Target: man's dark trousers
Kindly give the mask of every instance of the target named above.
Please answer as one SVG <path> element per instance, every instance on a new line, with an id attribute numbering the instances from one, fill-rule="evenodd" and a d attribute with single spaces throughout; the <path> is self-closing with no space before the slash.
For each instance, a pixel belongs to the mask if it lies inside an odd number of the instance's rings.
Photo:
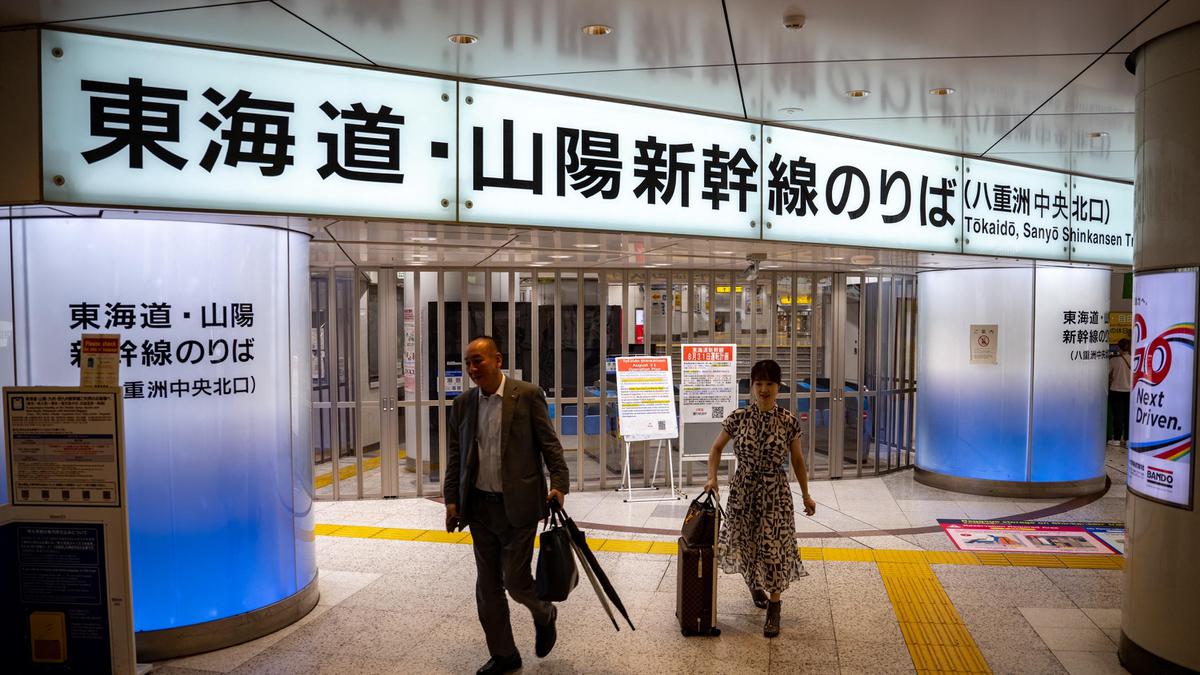
<path id="1" fill-rule="evenodd" d="M 536 524 L 519 528 L 513 527 L 507 517 L 502 497 L 499 493 L 484 493 L 472 491 L 472 506 L 468 520 L 477 567 L 476 599 L 479 619 L 485 633 L 490 655 L 505 657 L 518 653 L 512 634 L 506 590 L 513 599 L 529 608 L 536 624 L 541 625 L 549 623 L 552 616 L 552 604 L 538 599 L 535 594 L 531 566 Z"/>

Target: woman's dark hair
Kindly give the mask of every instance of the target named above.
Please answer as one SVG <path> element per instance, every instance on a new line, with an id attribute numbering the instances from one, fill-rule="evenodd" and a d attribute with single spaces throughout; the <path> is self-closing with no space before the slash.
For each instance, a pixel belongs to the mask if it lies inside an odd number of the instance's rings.
<path id="1" fill-rule="evenodd" d="M 756 381 L 768 381 L 778 384 L 782 384 L 781 369 L 778 363 L 773 360 L 767 359 L 756 362 L 752 367 L 750 373 L 750 379 L 752 383 Z"/>
<path id="2" fill-rule="evenodd" d="M 1121 338 L 1117 343 L 1118 349 L 1122 352 L 1127 352 L 1130 350 L 1131 346 L 1130 340 L 1125 338 Z"/>

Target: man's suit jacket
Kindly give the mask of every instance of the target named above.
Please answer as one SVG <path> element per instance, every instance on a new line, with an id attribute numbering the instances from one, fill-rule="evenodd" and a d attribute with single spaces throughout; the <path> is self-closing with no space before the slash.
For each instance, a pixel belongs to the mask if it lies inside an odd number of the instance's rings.
<path id="1" fill-rule="evenodd" d="M 523 527 L 535 524 L 547 514 L 546 496 L 548 491 L 542 466 L 549 468 L 551 487 L 565 494 L 569 491 L 569 476 L 561 445 L 550 421 L 547 403 L 539 387 L 508 377 L 504 383 L 501 416 L 501 470 L 505 511 L 513 527 Z M 455 399 L 452 406 L 447 441 L 447 463 L 443 488 L 443 496 L 447 504 L 457 504 L 460 517 L 466 519 L 472 507 L 468 499 L 478 473 L 478 447 L 475 442 L 480 391 L 476 386 Z"/>

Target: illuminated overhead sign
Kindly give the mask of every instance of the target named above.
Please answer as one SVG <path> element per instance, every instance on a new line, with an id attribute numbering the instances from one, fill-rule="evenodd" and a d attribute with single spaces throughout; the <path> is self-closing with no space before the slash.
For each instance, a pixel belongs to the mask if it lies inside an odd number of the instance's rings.
<path id="1" fill-rule="evenodd" d="M 769 225 L 763 238 L 773 240 L 955 252 L 960 251 L 961 179 L 959 157 L 770 126 L 762 127 L 769 142 L 763 146 L 767 187 L 763 215 Z"/>
<path id="2" fill-rule="evenodd" d="M 519 223 L 595 229 L 731 237 L 758 237 L 760 178 L 758 124 L 615 103 L 485 85 L 463 84 L 460 88 L 459 188 L 463 206 L 458 215 L 463 222 Z"/>
<path id="3" fill-rule="evenodd" d="M 1133 229 L 1132 185 L 713 116 L 526 90 L 343 66 L 54 31 L 41 32 L 42 198 L 45 202 L 447 221 L 829 244 L 1131 265 Z"/>
<path id="4" fill-rule="evenodd" d="M 46 201 L 204 209 L 454 220 L 455 82 L 435 78 L 45 30 L 42 34 L 43 192 Z"/>

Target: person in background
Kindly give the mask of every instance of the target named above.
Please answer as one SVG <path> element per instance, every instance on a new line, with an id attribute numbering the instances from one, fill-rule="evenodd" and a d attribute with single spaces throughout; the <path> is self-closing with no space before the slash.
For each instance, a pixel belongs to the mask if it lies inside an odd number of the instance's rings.
<path id="1" fill-rule="evenodd" d="M 768 609 L 764 625 L 764 637 L 776 637 L 780 630 L 781 594 L 791 582 L 807 574 L 799 558 L 795 538 L 794 505 L 785 465 L 790 455 L 791 465 L 801 490 L 805 515 L 815 514 L 816 504 L 809 494 L 806 469 L 800 445 L 802 427 L 795 413 L 776 405 L 781 379 L 781 368 L 773 359 L 754 363 L 750 373 L 752 401 L 749 406 L 735 411 L 724 420 L 721 431 L 711 447 L 708 462 L 708 479 L 704 489 L 718 492 L 717 469 L 723 448 L 733 438 L 737 468 L 730 483 L 726 515 L 719 535 L 717 557 L 724 573 L 742 573 L 756 607 Z"/>
<path id="2" fill-rule="evenodd" d="M 1108 393 L 1108 403 L 1112 421 L 1112 436 L 1109 441 L 1109 445 L 1124 445 L 1128 440 L 1130 391 L 1132 383 L 1130 353 L 1131 342 L 1123 337 L 1117 342 L 1118 352 L 1109 358 Z"/>

